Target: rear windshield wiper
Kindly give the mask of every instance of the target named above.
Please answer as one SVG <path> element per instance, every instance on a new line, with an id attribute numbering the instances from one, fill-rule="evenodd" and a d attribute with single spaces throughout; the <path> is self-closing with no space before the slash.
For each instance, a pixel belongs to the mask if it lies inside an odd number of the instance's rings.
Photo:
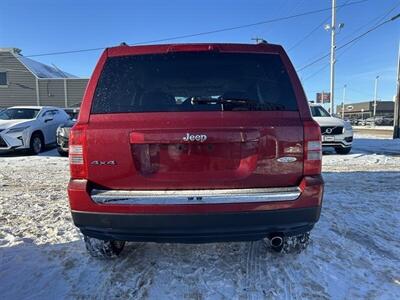
<path id="1" fill-rule="evenodd" d="M 206 104 L 210 103 L 215 104 L 237 104 L 241 107 L 250 110 L 268 111 L 285 110 L 285 105 L 277 103 L 263 101 L 263 103 L 259 103 L 259 102 L 254 100 L 243 98 L 221 98 L 223 97 L 215 98 L 211 98 L 203 97 L 205 98 L 197 97 L 191 97 L 191 104 Z"/>
<path id="2" fill-rule="evenodd" d="M 255 102 L 255 101 L 247 99 L 234 99 L 214 98 L 207 98 L 195 97 L 191 97 L 191 103 L 194 104 L 210 103 L 221 104 L 231 103 L 246 104 L 251 102 Z"/>
<path id="3" fill-rule="evenodd" d="M 256 101 L 248 99 L 236 99 L 228 98 L 230 99 L 220 98 L 219 101 L 219 103 L 230 103 L 241 104 L 256 103 Z"/>

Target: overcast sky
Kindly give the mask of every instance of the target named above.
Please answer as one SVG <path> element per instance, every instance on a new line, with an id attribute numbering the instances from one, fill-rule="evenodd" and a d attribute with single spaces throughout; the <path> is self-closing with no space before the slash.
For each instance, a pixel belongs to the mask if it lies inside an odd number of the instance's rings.
<path id="1" fill-rule="evenodd" d="M 2 0 L 2 6 L 0 10 L 0 47 L 19 47 L 24 55 L 102 47 L 117 45 L 121 42 L 134 43 L 243 25 L 293 15 L 330 7 L 331 0 L 259 0 L 255 1 L 249 0 L 154 1 L 88 0 L 84 1 L 72 0 L 18 0 Z M 344 83 L 348 86 L 346 94 L 346 102 L 369 100 L 373 98 L 375 77 L 379 75 L 378 99 L 392 100 L 396 90 L 397 56 L 400 37 L 400 18 L 383 26 L 347 48 L 340 49 L 337 53 L 336 76 L 336 101 L 341 101 Z M 330 10 L 304 16 L 230 31 L 179 39 L 172 42 L 237 42 L 252 43 L 252 37 L 261 37 L 272 43 L 282 44 L 288 52 L 297 70 L 330 51 L 330 34 L 322 28 L 324 23 L 329 23 Z M 367 0 L 360 3 L 337 9 L 337 22 L 346 24 L 336 37 L 338 47 L 382 21 L 400 13 L 400 2 L 396 0 Z M 49 64 L 53 64 L 67 72 L 84 77 L 89 77 L 102 50 L 87 52 L 37 57 L 33 59 Z M 329 58 L 326 58 L 299 73 L 309 99 L 314 100 L 316 91 L 329 91 Z M 337 0 L 337 5 L 359 2 L 361 0 Z"/>

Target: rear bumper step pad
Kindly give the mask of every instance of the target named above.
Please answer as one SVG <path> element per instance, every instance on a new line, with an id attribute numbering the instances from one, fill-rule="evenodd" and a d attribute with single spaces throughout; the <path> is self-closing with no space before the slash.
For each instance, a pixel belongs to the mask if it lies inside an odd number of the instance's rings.
<path id="1" fill-rule="evenodd" d="M 289 201 L 293 201 L 299 198 L 301 191 L 299 187 L 288 187 L 286 188 L 266 188 L 244 189 L 227 189 L 205 190 L 181 190 L 145 191 L 137 190 L 133 191 L 115 190 L 105 190 L 93 189 L 91 192 L 91 197 L 93 201 L 99 204 L 124 204 L 128 205 L 137 204 L 162 205 L 167 204 L 171 205 L 186 204 L 220 204 L 239 203 L 262 202 Z"/>

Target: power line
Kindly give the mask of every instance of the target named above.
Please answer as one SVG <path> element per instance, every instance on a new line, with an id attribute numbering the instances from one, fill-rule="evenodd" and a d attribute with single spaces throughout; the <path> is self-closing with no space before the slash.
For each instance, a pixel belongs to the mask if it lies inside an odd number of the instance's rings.
<path id="1" fill-rule="evenodd" d="M 330 56 L 330 53 L 328 53 L 316 59 L 300 68 L 295 71 L 300 72 L 309 67 L 324 59 L 325 58 Z"/>
<path id="2" fill-rule="evenodd" d="M 302 1 L 305 1 L 303 0 L 297 0 L 296 3 L 297 1 L 296 5 L 291 5 L 290 7 L 290 4 L 292 4 L 291 0 L 288 0 L 280 7 L 279 11 L 274 11 L 273 15 L 277 15 L 275 16 L 281 15 L 277 13 L 283 11 L 287 13 L 285 14 L 291 14 L 298 10 L 296 9 L 302 5 Z M 264 32 L 265 35 L 269 33 L 272 29 L 272 27 L 268 27 L 270 28 L 266 28 L 266 29 Z M 286 6 L 289 4 L 289 7 Z M 281 1 L 282 3 L 282 0 Z"/>
<path id="3" fill-rule="evenodd" d="M 319 24 L 313 29 L 305 36 L 293 45 L 288 49 L 288 52 L 299 46 L 302 43 L 308 38 L 315 32 L 323 26 L 330 18 L 330 16 L 329 16 L 326 18 Z"/>
<path id="4" fill-rule="evenodd" d="M 214 30 L 201 32 L 190 34 L 168 37 L 164 38 L 138 42 L 133 43 L 128 45 L 139 45 L 155 43 L 175 40 L 188 38 L 230 31 L 251 27 L 282 21 L 309 15 L 321 13 L 322 12 L 331 10 L 330 6 L 329 8 L 320 9 L 282 17 L 261 21 L 253 23 L 230 27 L 223 28 Z M 58 55 L 78 53 L 85 52 L 98 51 L 104 49 L 108 47 L 98 47 L 94 48 L 82 49 L 77 50 L 73 50 L 54 52 L 35 54 L 24 56 L 27 57 L 34 57 L 43 56 Z M 362 0 L 358 1 L 352 2 L 336 6 L 337 7 L 343 7 L 355 5 L 369 0 Z"/>
<path id="5" fill-rule="evenodd" d="M 378 16 L 365 24 L 359 27 L 355 30 L 341 39 L 340 39 L 341 41 L 346 39 L 351 36 L 357 33 L 367 26 L 368 26 L 372 23 L 375 23 L 372 25 L 375 25 L 382 21 L 384 19 L 397 8 L 400 6 L 400 2 L 399 2 L 396 4 L 383 14 L 384 15 Z"/>
<path id="6" fill-rule="evenodd" d="M 336 52 L 337 51 L 347 46 L 348 45 L 353 43 L 357 41 L 366 35 L 384 25 L 387 23 L 388 23 L 395 20 L 400 17 L 400 13 L 391 18 L 375 26 L 358 36 L 354 38 L 342 45 L 336 48 Z M 330 55 L 330 53 L 328 53 L 318 58 L 302 67 L 296 70 L 299 72 L 315 64 Z"/>
<path id="7" fill-rule="evenodd" d="M 289 52 L 300 45 L 302 43 L 311 36 L 319 29 L 321 29 L 324 24 L 332 17 L 330 16 L 329 16 L 326 18 L 301 39 L 293 45 L 287 50 Z M 347 0 L 344 4 L 345 5 L 351 0 Z M 344 6 L 340 7 L 339 7 L 338 11 L 339 13 L 340 9 Z M 361 1 L 361 2 L 365 2 L 370 0 L 366 0 L 365 1 Z M 360 3 L 359 1 L 358 3 Z M 337 5 L 336 7 L 338 7 Z M 353 3 L 354 5 L 354 2 Z"/>
<path id="8" fill-rule="evenodd" d="M 371 32 L 388 23 L 395 20 L 400 17 L 400 13 L 391 18 L 373 27 L 367 31 L 360 35 L 347 42 L 339 47 L 338 50 L 360 39 Z"/>
<path id="9" fill-rule="evenodd" d="M 383 20 L 385 18 L 398 7 L 400 6 L 400 3 L 399 3 L 392 7 L 382 15 L 375 18 L 371 21 L 367 23 L 353 32 L 354 33 L 358 32 L 361 28 L 365 28 L 366 26 L 367 25 L 371 23 L 377 24 Z M 321 72 L 329 66 L 329 63 L 326 63 L 323 67 L 305 78 L 305 79 L 302 80 L 303 82 L 306 81 Z M 356 41 L 350 45 L 340 53 L 337 57 L 338 58 L 340 57 L 355 45 L 358 41 Z M 376 21 L 377 19 L 377 22 L 373 22 Z"/>
<path id="10" fill-rule="evenodd" d="M 321 68 L 319 69 L 315 72 L 303 79 L 302 82 L 304 82 L 308 80 L 324 70 L 331 65 L 328 63 L 326 64 Z"/>
<path id="11" fill-rule="evenodd" d="M 382 21 L 384 19 L 397 8 L 400 6 L 400 2 L 395 5 L 396 6 L 391 7 L 388 11 L 383 14 L 385 15 L 376 18 L 371 21 L 373 22 L 369 22 L 362 27 L 359 28 L 352 33 L 354 33 L 360 31 L 360 29 L 364 27 L 369 23 L 374 23 L 375 25 Z M 353 47 L 357 42 L 356 42 L 354 43 L 353 43 L 348 47 L 342 51 L 338 57 L 342 56 L 345 53 Z M 375 21 L 377 22 L 374 22 Z"/>
<path id="12" fill-rule="evenodd" d="M 89 52 L 103 50 L 108 47 L 99 47 L 97 48 L 82 49 L 76 50 L 72 50 L 56 52 L 45 53 L 29 55 L 23 57 L 29 57 L 48 56 L 57 55 L 70 54 L 86 52 Z"/>

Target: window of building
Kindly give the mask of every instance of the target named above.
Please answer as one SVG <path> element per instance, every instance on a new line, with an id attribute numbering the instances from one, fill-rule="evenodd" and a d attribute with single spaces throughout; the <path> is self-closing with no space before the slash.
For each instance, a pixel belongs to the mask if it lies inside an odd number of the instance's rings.
<path id="1" fill-rule="evenodd" d="M 6 86 L 8 85 L 7 78 L 7 73 L 5 72 L 0 72 L 0 86 Z"/>

